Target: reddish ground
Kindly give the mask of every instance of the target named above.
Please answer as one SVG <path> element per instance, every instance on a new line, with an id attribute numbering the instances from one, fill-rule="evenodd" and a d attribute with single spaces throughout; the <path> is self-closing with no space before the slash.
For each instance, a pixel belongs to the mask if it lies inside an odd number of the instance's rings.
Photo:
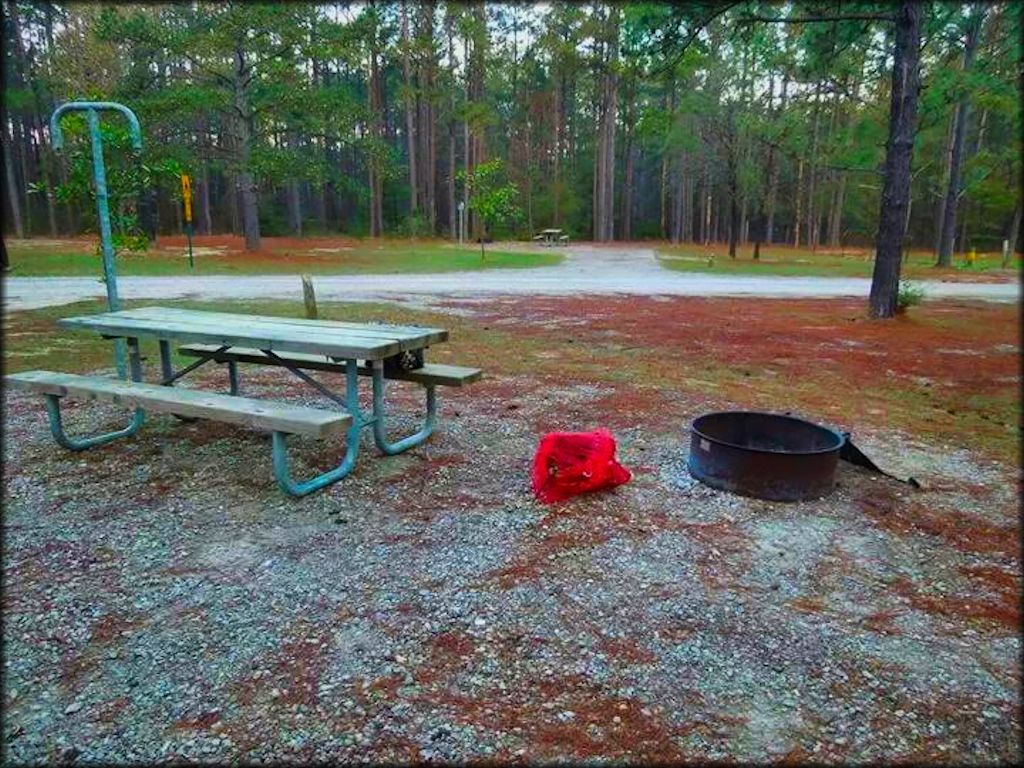
<path id="1" fill-rule="evenodd" d="M 239 235 L 197 235 L 192 238 L 193 247 L 222 248 L 231 254 L 240 253 L 247 253 L 252 256 L 286 253 L 290 251 L 307 251 L 317 248 L 334 248 L 355 247 L 361 244 L 360 239 L 343 236 L 317 237 L 261 237 L 261 250 L 253 252 L 245 252 L 245 239 Z M 187 238 L 183 235 L 165 235 L 158 238 L 156 244 L 158 248 L 182 248 L 187 246 Z"/>
<path id="2" fill-rule="evenodd" d="M 531 369 L 569 380 L 614 382 L 615 389 L 597 404 L 599 412 L 618 424 L 657 420 L 671 407 L 673 388 L 704 395 L 711 401 L 726 399 L 753 408 L 800 412 L 855 430 L 861 426 L 895 427 L 1006 458 L 1017 456 L 1021 343 L 1018 306 L 960 302 L 926 303 L 891 321 L 868 320 L 862 300 L 625 297 L 507 298 L 474 309 L 487 326 L 516 323 L 512 343 L 527 347 L 523 355 L 533 354 Z M 557 425 L 557 410 L 550 425 Z"/>
<path id="3" fill-rule="evenodd" d="M 356 250 L 363 252 L 398 247 L 409 249 L 421 246 L 436 246 L 440 241 L 436 239 L 419 240 L 406 238 L 396 239 L 389 238 L 365 239 L 343 236 L 309 237 L 262 237 L 260 250 L 246 251 L 244 237 L 236 235 L 193 236 L 193 247 L 223 249 L 223 256 L 229 256 L 236 263 L 240 258 L 257 266 L 263 260 L 272 260 L 276 266 L 292 258 L 297 262 L 308 263 L 317 261 L 334 262 L 338 259 L 337 249 Z M 159 236 L 156 245 L 158 249 L 180 249 L 188 246 L 185 235 Z"/>

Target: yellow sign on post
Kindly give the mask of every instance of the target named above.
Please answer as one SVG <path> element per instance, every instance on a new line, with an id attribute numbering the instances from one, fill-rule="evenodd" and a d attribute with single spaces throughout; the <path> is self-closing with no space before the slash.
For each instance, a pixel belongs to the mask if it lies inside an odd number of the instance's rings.
<path id="1" fill-rule="evenodd" d="M 184 205 L 185 222 L 192 222 L 192 198 L 190 178 L 187 174 L 182 174 L 181 179 L 182 193 Z"/>
<path id="2" fill-rule="evenodd" d="M 189 263 L 190 269 L 194 269 L 194 263 L 192 247 L 192 199 L 190 177 L 186 174 L 181 174 L 182 195 L 184 206 L 185 227 L 188 245 Z"/>

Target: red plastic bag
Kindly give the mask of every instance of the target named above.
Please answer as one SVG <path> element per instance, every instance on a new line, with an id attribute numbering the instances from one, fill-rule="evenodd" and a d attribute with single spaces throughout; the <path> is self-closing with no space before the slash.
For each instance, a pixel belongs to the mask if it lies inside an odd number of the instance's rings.
<path id="1" fill-rule="evenodd" d="M 532 485 L 535 494 L 540 501 L 547 503 L 557 502 L 585 492 L 614 487 L 629 482 L 632 473 L 615 460 L 616 443 L 611 433 L 604 428 L 592 432 L 576 433 L 549 433 L 542 437 L 534 459 L 532 474 Z"/>

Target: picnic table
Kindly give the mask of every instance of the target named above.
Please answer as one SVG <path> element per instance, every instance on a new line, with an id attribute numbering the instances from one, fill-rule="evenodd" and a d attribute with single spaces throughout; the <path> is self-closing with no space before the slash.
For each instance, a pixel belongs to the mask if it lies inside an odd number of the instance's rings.
<path id="1" fill-rule="evenodd" d="M 34 370 L 5 377 L 11 387 L 45 394 L 51 432 L 58 443 L 69 450 L 83 450 L 136 434 L 148 411 L 169 413 L 186 420 L 205 418 L 271 431 L 274 478 L 283 491 L 300 497 L 345 477 L 356 464 L 362 428 L 372 426 L 376 446 L 386 455 L 395 455 L 423 443 L 433 432 L 437 419 L 436 386 L 461 386 L 481 378 L 479 369 L 426 363 L 410 371 L 384 362 L 404 353 L 420 351 L 449 339 L 447 329 L 314 320 L 157 307 L 147 307 L 58 320 L 61 327 L 94 331 L 106 339 L 127 341 L 131 381 Z M 329 410 L 241 396 L 238 363 L 281 367 L 298 377 L 336 405 Z M 86 438 L 73 438 L 66 435 L 61 421 L 60 400 L 68 396 L 107 400 L 135 408 L 131 422 L 121 430 Z M 292 435 L 323 438 L 345 432 L 347 449 L 339 466 L 302 483 L 291 478 L 286 439 Z M 426 417 L 419 431 L 392 442 L 387 436 L 386 378 L 419 384 L 426 390 Z M 172 387 L 175 382 L 210 361 L 228 366 L 228 394 Z M 161 377 L 158 384 L 144 384 L 140 339 L 158 341 Z M 337 394 L 308 371 L 344 373 L 345 393 Z M 372 378 L 372 408 L 367 416 L 359 406 L 359 376 Z M 171 342 L 182 342 L 178 352 L 198 359 L 177 372 L 172 369 Z"/>
<path id="2" fill-rule="evenodd" d="M 568 244 L 568 235 L 564 234 L 562 229 L 556 228 L 543 229 L 538 235 L 536 235 L 532 240 L 540 242 L 545 246 L 550 247 L 559 244 Z"/>

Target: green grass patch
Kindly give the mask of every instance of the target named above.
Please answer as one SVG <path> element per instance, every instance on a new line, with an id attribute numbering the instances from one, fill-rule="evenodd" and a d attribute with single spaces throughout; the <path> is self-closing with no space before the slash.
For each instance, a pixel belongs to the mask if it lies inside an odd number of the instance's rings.
<path id="1" fill-rule="evenodd" d="M 675 271 L 723 274 L 742 274 L 790 276 L 871 277 L 873 266 L 872 249 L 851 249 L 843 250 L 821 249 L 814 251 L 782 246 L 762 247 L 759 261 L 752 260 L 753 247 L 749 245 L 738 247 L 736 259 L 729 257 L 726 247 L 718 244 L 706 247 L 692 244 L 674 246 L 661 246 L 656 249 L 659 262 L 665 268 Z M 903 277 L 922 279 L 956 278 L 971 279 L 971 275 L 985 275 L 989 278 L 1017 279 L 1021 268 L 1021 258 L 1018 254 L 1011 260 L 1010 269 L 1001 269 L 1001 253 L 979 253 L 973 265 L 968 265 L 963 256 L 957 256 L 951 269 L 934 268 L 935 254 L 930 251 L 911 251 L 904 262 Z"/>
<path id="2" fill-rule="evenodd" d="M 156 247 L 141 253 L 124 253 L 117 256 L 116 264 L 119 276 L 131 276 L 246 274 L 381 274 L 450 272 L 503 268 L 531 268 L 556 265 L 564 258 L 557 252 L 541 253 L 502 250 L 500 245 L 489 247 L 483 259 L 477 248 L 456 247 L 445 242 L 419 241 L 349 241 L 336 245 L 314 241 L 300 247 L 270 247 L 256 253 L 200 245 L 194 248 L 194 269 L 190 269 L 185 247 Z M 42 243 L 7 241 L 12 276 L 87 276 L 99 278 L 102 274 L 102 261 L 90 243 L 83 241 L 48 241 Z"/>

